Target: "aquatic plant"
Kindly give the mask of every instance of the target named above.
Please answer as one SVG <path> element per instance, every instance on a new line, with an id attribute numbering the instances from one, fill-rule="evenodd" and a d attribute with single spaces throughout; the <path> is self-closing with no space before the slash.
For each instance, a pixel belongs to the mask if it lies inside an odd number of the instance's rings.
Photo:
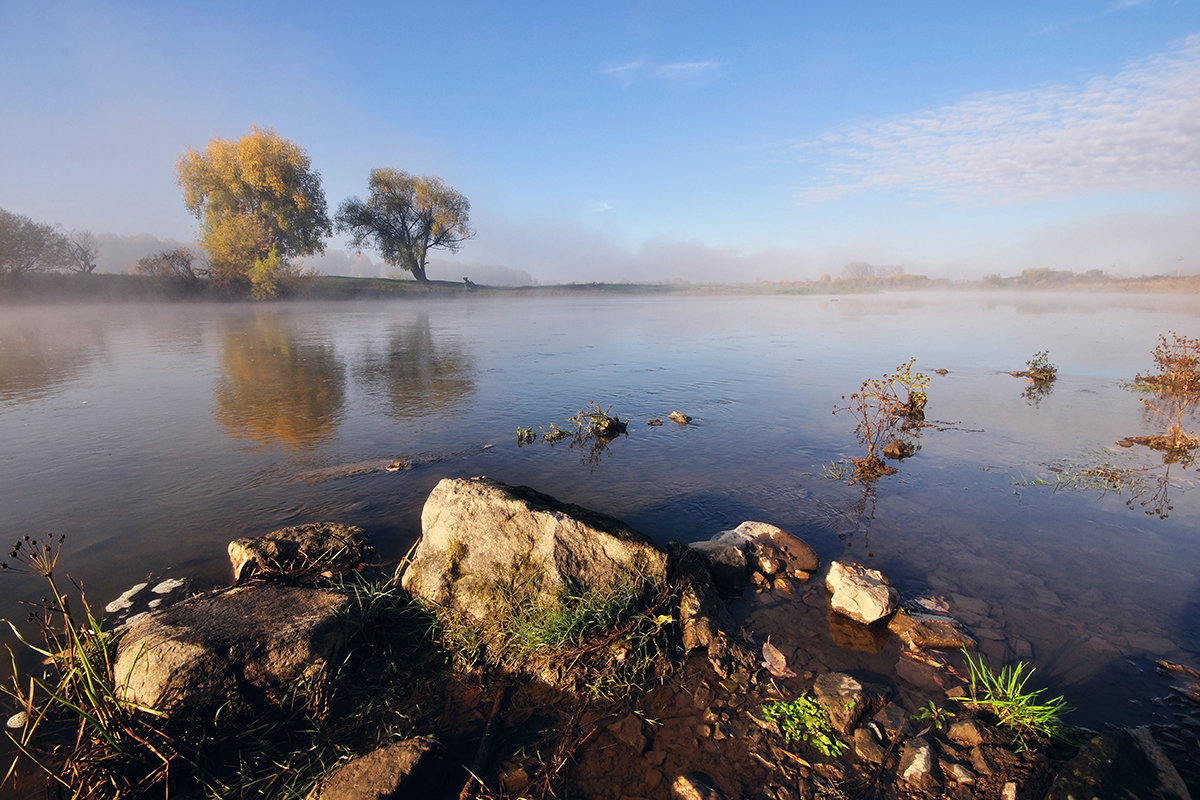
<path id="1" fill-rule="evenodd" d="M 1047 350 L 1037 351 L 1026 363 L 1027 369 L 1027 376 L 1036 384 L 1045 384 L 1055 380 L 1057 375 L 1057 368 L 1049 360 Z"/>
<path id="2" fill-rule="evenodd" d="M 1013 732 L 1018 750 L 1025 751 L 1040 743 L 1052 739 L 1069 740 L 1068 730 L 1061 719 L 1070 709 L 1061 695 L 1048 700 L 1039 699 L 1046 689 L 1026 690 L 1025 686 L 1035 669 L 1022 661 L 1002 667 L 998 672 L 991 669 L 980 655 L 976 660 L 966 649 L 962 650 L 968 668 L 967 693 L 958 699 L 962 702 L 988 711 L 1000 725 Z"/>
<path id="3" fill-rule="evenodd" d="M 1161 416 L 1167 421 L 1168 427 L 1166 433 L 1148 440 L 1149 446 L 1164 451 L 1173 462 L 1186 457 L 1200 445 L 1200 438 L 1193 432 L 1184 429 L 1183 419 L 1200 401 L 1200 340 L 1183 337 L 1171 331 L 1171 340 L 1161 334 L 1153 355 L 1159 374 L 1152 376 L 1136 376 L 1135 382 L 1150 387 L 1154 392 L 1154 398 L 1141 398 L 1141 403 L 1156 416 Z"/>
<path id="4" fill-rule="evenodd" d="M 27 536 L 16 542 L 1 570 L 33 575 L 46 581 L 50 593 L 28 618 L 37 628 L 45 645 L 34 644 L 11 620 L 4 620 L 20 644 L 41 658 L 49 669 L 41 675 L 22 675 L 16 654 L 8 647 L 12 672 L 11 685 L 0 684 L 0 692 L 14 700 L 21 711 L 11 719 L 4 732 L 17 751 L 1 785 L 14 778 L 24 761 L 45 773 L 48 779 L 76 797 L 113 797 L 139 794 L 166 783 L 177 750 L 170 738 L 150 721 L 163 714 L 126 701 L 114 676 L 112 648 L 99 616 L 94 614 L 80 586 L 68 578 L 78 597 L 77 612 L 54 574 L 65 536 L 43 540 Z"/>
<path id="5" fill-rule="evenodd" d="M 857 392 L 842 396 L 845 406 L 834 406 L 833 413 L 847 412 L 856 422 L 856 433 L 860 441 L 867 449 L 866 457 L 853 459 L 855 479 L 868 481 L 896 471 L 881 459 L 882 447 L 894 435 L 898 428 L 911 428 L 924 419 L 924 409 L 927 399 L 924 389 L 929 385 L 928 376 L 912 370 L 916 359 L 911 358 L 891 372 L 877 378 L 866 378 Z"/>
<path id="6" fill-rule="evenodd" d="M 790 743 L 804 741 L 827 757 L 836 757 L 845 750 L 846 745 L 835 736 L 826 710 L 809 694 L 803 694 L 789 701 L 778 700 L 765 703 L 762 708 L 763 717 L 769 721 L 776 722 L 786 742 Z"/>

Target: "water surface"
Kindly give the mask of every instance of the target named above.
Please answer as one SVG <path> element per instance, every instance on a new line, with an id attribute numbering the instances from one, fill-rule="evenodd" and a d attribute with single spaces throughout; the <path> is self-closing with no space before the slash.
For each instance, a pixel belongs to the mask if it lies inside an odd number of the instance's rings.
<path id="1" fill-rule="evenodd" d="M 1200 302 L 1191 297 L 996 293 L 817 297 L 600 296 L 480 298 L 355 304 L 177 305 L 6 308 L 0 314 L 0 536 L 66 532 L 62 564 L 100 605 L 146 577 L 184 576 L 200 587 L 228 580 L 227 541 L 306 521 L 337 520 L 365 526 L 385 559 L 397 560 L 417 536 L 423 499 L 441 477 L 483 474 L 621 517 L 659 541 L 702 539 L 749 518 L 772 522 L 805 537 L 825 560 L 846 556 L 884 571 L 907 593 L 936 593 L 960 609 L 987 609 L 985 652 L 996 658 L 1030 656 L 1042 681 L 1065 691 L 1087 720 L 1149 721 L 1153 695 L 1166 691 L 1153 675 L 1153 658 L 1200 662 L 1200 541 L 1195 471 L 1175 464 L 1166 484 L 1160 455 L 1114 446 L 1119 437 L 1156 432 L 1162 425 L 1122 383 L 1152 368 L 1151 353 L 1161 332 L 1200 335 Z M 913 356 L 932 379 L 927 414 L 937 427 L 922 431 L 917 455 L 869 489 L 820 476 L 822 466 L 860 453 L 850 418 L 830 411 L 866 377 L 880 375 Z M 516 427 L 560 426 L 591 400 L 630 420 L 629 433 L 600 453 L 561 444 L 517 447 Z M 1034 481 L 1099 463 L 1137 470 L 1144 492 L 1057 490 Z M 1026 382 L 1006 374 L 1047 349 L 1060 377 L 1042 397 L 1025 397 Z M 14 604 L 42 593 L 28 578 L 10 575 L 0 580 L 0 606 L 21 617 Z M 676 408 L 696 418 L 688 427 L 645 425 Z M 397 458 L 413 462 L 413 469 L 389 474 L 376 468 Z"/>

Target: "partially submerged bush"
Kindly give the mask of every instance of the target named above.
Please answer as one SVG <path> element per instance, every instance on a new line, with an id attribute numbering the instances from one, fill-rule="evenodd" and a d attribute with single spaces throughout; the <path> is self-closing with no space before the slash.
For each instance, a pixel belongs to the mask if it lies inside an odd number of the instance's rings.
<path id="1" fill-rule="evenodd" d="M 894 373 L 885 373 L 881 378 L 869 378 L 863 381 L 858 391 L 842 398 L 846 405 L 834 408 L 833 413 L 846 412 L 857 422 L 856 433 L 860 441 L 867 449 L 866 457 L 854 459 L 854 478 L 868 481 L 896 471 L 882 460 L 883 445 L 890 441 L 898 430 L 906 430 L 919 426 L 923 419 L 927 397 L 924 391 L 929 385 L 929 377 L 913 370 L 915 357 L 897 367 Z"/>
<path id="2" fill-rule="evenodd" d="M 1026 363 L 1028 377 L 1036 384 L 1044 384 L 1055 380 L 1057 375 L 1057 368 L 1049 361 L 1047 349 L 1034 354 Z"/>
<path id="3" fill-rule="evenodd" d="M 1200 438 L 1195 433 L 1184 429 L 1184 416 L 1193 410 L 1200 399 L 1200 340 L 1183 337 L 1172 331 L 1169 339 L 1161 334 L 1153 355 L 1158 374 L 1150 376 L 1137 375 L 1134 382 L 1152 389 L 1154 398 L 1141 398 L 1141 402 L 1156 416 L 1161 416 L 1167 421 L 1168 427 L 1165 433 L 1148 440 L 1149 446 L 1164 451 L 1172 461 L 1188 458 L 1200 443 Z"/>

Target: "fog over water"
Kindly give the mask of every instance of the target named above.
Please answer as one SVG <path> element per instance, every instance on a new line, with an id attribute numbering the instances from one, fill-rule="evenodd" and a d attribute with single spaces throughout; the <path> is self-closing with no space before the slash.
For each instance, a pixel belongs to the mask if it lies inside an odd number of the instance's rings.
<path id="1" fill-rule="evenodd" d="M 233 538 L 307 521 L 338 520 L 365 526 L 385 560 L 397 560 L 417 536 L 422 501 L 440 478 L 483 474 L 621 517 L 659 541 L 702 539 L 749 518 L 772 522 L 807 539 L 824 560 L 846 557 L 881 569 L 908 595 L 929 591 L 957 605 L 987 603 L 993 632 L 983 652 L 1001 658 L 1028 644 L 1040 676 L 1088 714 L 1142 720 L 1156 690 L 1152 659 L 1200 660 L 1199 495 L 1195 467 L 1166 466 L 1154 451 L 1115 447 L 1121 437 L 1158 432 L 1161 424 L 1123 383 L 1150 369 L 1159 333 L 1199 334 L 1200 299 L 1188 296 L 992 294 L 849 296 L 604 296 L 467 298 L 324 305 L 308 303 L 6 307 L 0 318 L 0 537 L 66 532 L 62 563 L 98 607 L 147 577 L 187 577 L 200 589 L 229 579 L 224 545 Z M 851 418 L 830 413 L 841 397 L 913 356 L 932 380 L 919 452 L 870 488 L 821 477 L 822 466 L 860 453 Z M 516 427 L 560 426 L 591 400 L 630 420 L 629 433 L 599 451 L 542 444 L 517 447 Z M 1104 492 L 1037 485 L 1034 480 L 1103 464 L 1130 470 L 1138 486 Z M 1028 395 L 1026 381 L 1008 375 L 1044 349 L 1060 375 L 1046 394 Z M 25 616 L 14 603 L 41 595 L 33 579 L 9 574 L 0 580 L 0 606 L 11 619 Z M 696 418 L 688 427 L 645 425 L 676 408 Z M 385 473 L 383 463 L 411 460 L 412 470 Z"/>

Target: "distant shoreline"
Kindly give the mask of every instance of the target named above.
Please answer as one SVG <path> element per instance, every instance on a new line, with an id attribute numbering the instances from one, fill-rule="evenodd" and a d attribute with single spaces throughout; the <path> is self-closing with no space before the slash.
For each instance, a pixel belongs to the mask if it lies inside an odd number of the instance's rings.
<path id="1" fill-rule="evenodd" d="M 945 291 L 1116 292 L 1200 294 L 1200 276 L 1149 276 L 1122 278 L 1046 270 L 1030 270 L 1011 278 L 993 276 L 980 280 L 931 279 L 917 274 L 888 278 L 832 279 L 812 281 L 783 281 L 730 284 L 676 281 L 669 283 L 578 283 L 526 286 L 490 286 L 438 280 L 421 283 L 405 279 L 332 276 L 320 275 L 298 279 L 275 299 L 255 302 L 273 303 L 282 300 L 346 300 L 439 297 L 599 294 L 628 295 L 700 294 L 711 295 L 841 295 Z M 66 303 L 152 301 L 177 302 L 243 302 L 246 298 L 224 294 L 203 283 L 183 284 L 137 275 L 100 273 L 82 274 L 41 273 L 0 277 L 0 304 Z"/>

